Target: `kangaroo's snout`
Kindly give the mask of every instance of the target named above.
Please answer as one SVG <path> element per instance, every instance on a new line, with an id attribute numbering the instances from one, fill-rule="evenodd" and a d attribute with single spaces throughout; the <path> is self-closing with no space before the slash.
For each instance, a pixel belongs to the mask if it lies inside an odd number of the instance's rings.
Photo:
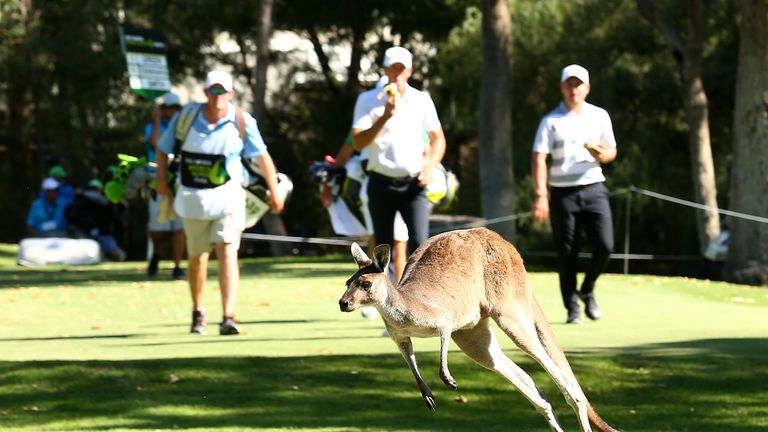
<path id="1" fill-rule="evenodd" d="M 341 311 L 344 312 L 350 312 L 349 306 L 349 302 L 346 300 L 342 299 L 340 300 L 339 301 L 339 306 Z"/>

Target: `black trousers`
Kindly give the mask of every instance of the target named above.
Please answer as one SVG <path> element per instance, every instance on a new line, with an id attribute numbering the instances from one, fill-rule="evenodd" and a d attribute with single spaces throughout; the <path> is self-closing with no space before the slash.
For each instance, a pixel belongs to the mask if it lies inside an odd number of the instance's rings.
<path id="1" fill-rule="evenodd" d="M 379 176 L 370 175 L 368 186 L 368 205 L 371 216 L 376 244 L 388 244 L 392 246 L 394 242 L 394 221 L 396 211 L 400 212 L 408 230 L 408 252 L 411 253 L 429 237 L 429 216 L 431 204 L 427 198 L 424 188 L 420 187 L 415 177 L 407 181 L 401 182 L 394 182 L 388 181 Z"/>
<path id="2" fill-rule="evenodd" d="M 587 297 L 592 295 L 596 281 L 607 265 L 614 245 L 612 216 L 610 207 L 608 190 L 603 182 L 575 187 L 551 187 L 550 218 L 554 242 L 558 258 L 558 267 L 561 295 L 566 309 L 578 308 L 579 295 Z M 580 232 L 582 227 L 591 246 L 592 254 L 581 286 L 581 290 L 577 292 L 577 279 Z"/>

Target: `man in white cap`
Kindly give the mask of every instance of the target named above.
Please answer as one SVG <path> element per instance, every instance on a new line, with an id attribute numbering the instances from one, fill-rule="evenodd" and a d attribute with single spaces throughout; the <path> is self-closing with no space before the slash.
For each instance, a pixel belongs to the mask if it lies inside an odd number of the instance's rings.
<path id="1" fill-rule="evenodd" d="M 161 248 L 162 242 L 170 233 L 171 241 L 171 252 L 174 265 L 171 276 L 175 280 L 185 280 L 185 274 L 181 267 L 185 246 L 185 239 L 182 220 L 179 215 L 174 219 L 160 223 L 158 219 L 161 198 L 152 193 L 148 200 L 148 208 L 149 212 L 148 227 L 149 235 L 153 246 L 152 253 L 147 269 L 148 276 L 153 277 L 157 274 L 161 255 Z M 160 138 L 167 128 L 172 118 L 181 108 L 181 100 L 175 93 L 167 92 L 162 97 L 158 108 L 153 109 L 150 123 L 145 124 L 144 135 L 145 139 L 144 143 L 148 162 L 157 163 L 157 148 Z M 154 169 L 150 166 L 148 170 L 153 173 Z"/>
<path id="2" fill-rule="evenodd" d="M 389 83 L 383 92 L 378 88 L 359 94 L 356 102 L 353 120 L 353 143 L 357 152 L 368 148 L 368 160 L 367 169 L 369 176 L 368 188 L 369 206 L 376 243 L 392 245 L 394 241 L 393 224 L 395 213 L 399 211 L 407 227 L 409 253 L 413 252 L 429 236 L 429 214 L 431 206 L 425 192 L 426 185 L 430 183 L 433 171 L 441 161 L 445 151 L 445 137 L 433 102 L 429 95 L 410 86 L 407 82 L 413 73 L 411 52 L 401 47 L 390 47 L 384 54 L 383 67 Z M 427 143 L 424 137 L 425 132 L 429 139 Z"/>
<path id="3" fill-rule="evenodd" d="M 173 118 L 159 143 L 156 191 L 164 195 L 172 194 L 167 181 L 167 155 L 173 153 L 180 159 L 180 184 L 175 200 L 175 211 L 183 217 L 189 262 L 188 277 L 193 306 L 191 333 L 205 333 L 206 319 L 204 311 L 204 286 L 207 279 L 207 266 L 211 245 L 214 245 L 219 264 L 219 281 L 223 311 L 223 319 L 219 326 L 219 334 L 224 335 L 240 334 L 234 318 L 234 312 L 239 281 L 238 252 L 241 234 L 245 227 L 246 195 L 241 185 L 244 181 L 241 157 L 246 157 L 258 163 L 270 193 L 269 203 L 274 213 L 283 210 L 284 200 L 277 188 L 277 172 L 257 127 L 256 120 L 248 113 L 232 104 L 234 96 L 233 80 L 230 74 L 222 71 L 208 72 L 205 84 L 206 103 L 189 105 Z M 189 124 L 185 131 L 181 126 L 189 119 Z"/>
<path id="4" fill-rule="evenodd" d="M 601 166 L 614 160 L 618 154 L 610 117 L 606 111 L 585 101 L 591 89 L 588 71 L 581 66 L 573 64 L 562 69 L 560 86 L 563 102 L 541 120 L 533 145 L 532 168 L 535 195 L 532 213 L 535 222 L 542 223 L 550 218 L 553 237 L 557 253 L 561 294 L 567 313 L 566 324 L 581 324 L 580 299 L 584 302 L 586 315 L 594 321 L 602 316 L 594 295 L 595 282 L 607 265 L 614 244 L 612 218 L 608 192 Z M 592 253 L 580 290 L 577 290 L 577 270 L 579 247 L 579 231 L 582 226 L 591 245 Z M 551 155 L 551 165 L 547 173 L 547 157 Z"/>
<path id="5" fill-rule="evenodd" d="M 60 184 L 56 179 L 49 177 L 42 182 L 42 196 L 38 197 L 32 204 L 29 211 L 26 223 L 29 235 L 36 237 L 67 237 L 67 222 L 65 211 L 69 201 L 65 200 L 58 196 L 58 192 Z"/>

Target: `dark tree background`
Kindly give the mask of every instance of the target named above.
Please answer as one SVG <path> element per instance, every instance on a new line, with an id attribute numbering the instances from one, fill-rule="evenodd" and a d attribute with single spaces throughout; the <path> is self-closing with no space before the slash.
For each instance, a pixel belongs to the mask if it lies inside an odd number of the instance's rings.
<path id="1" fill-rule="evenodd" d="M 47 155 L 59 155 L 75 182 L 100 175 L 118 152 L 141 154 L 141 135 L 151 104 L 128 91 L 124 59 L 118 43 L 118 26 L 123 23 L 163 30 L 169 44 L 168 58 L 174 83 L 201 78 L 213 62 L 228 64 L 258 94 L 257 70 L 248 59 L 258 57 L 261 3 L 257 1 L 145 0 L 72 0 L 68 1 L 0 0 L 0 184 L 4 193 L 0 241 L 15 242 L 22 237 L 26 213 L 44 175 Z M 387 46 L 403 45 L 415 52 L 413 85 L 431 92 L 446 132 L 449 147 L 443 163 L 459 175 L 461 182 L 460 200 L 449 212 L 481 216 L 480 174 L 490 162 L 478 163 L 483 57 L 481 2 L 465 0 L 372 0 L 348 1 L 272 0 L 272 31 L 292 31 L 310 43 L 321 66 L 277 52 L 267 52 L 270 64 L 285 72 L 269 85 L 273 92 L 258 120 L 278 166 L 294 180 L 297 189 L 282 218 L 289 233 L 330 235 L 326 214 L 318 204 L 315 188 L 305 180 L 306 161 L 335 153 L 348 131 L 355 97 L 380 71 L 376 66 Z M 511 171 L 514 175 L 516 212 L 530 210 L 530 149 L 539 118 L 559 103 L 558 74 L 565 64 L 580 63 L 590 71 L 593 85 L 589 101 L 609 110 L 619 146 L 619 159 L 606 167 L 609 187 L 616 192 L 630 185 L 696 201 L 680 70 L 663 35 L 642 18 L 635 0 L 616 0 L 609 6 L 598 0 L 564 1 L 513 0 L 508 2 L 512 32 L 510 76 Z M 733 0 L 702 1 L 700 78 L 708 99 L 710 137 L 719 206 L 729 209 L 729 163 L 733 147 L 734 96 L 741 10 Z M 639 195 L 632 195 L 632 253 L 699 255 L 696 211 Z M 551 250 L 547 226 L 534 226 L 524 218 L 518 221 L 516 240 L 523 250 Z M 675 28 L 686 28 L 686 4 L 669 0 L 654 3 Z M 613 196 L 618 251 L 622 249 L 625 194 Z M 222 52 L 213 41 L 223 31 L 239 44 L 240 52 Z M 257 101 L 238 99 L 245 108 L 253 110 Z M 138 218 L 130 224 L 140 234 L 144 222 Z M 677 271 L 662 262 L 652 271 Z M 336 46 L 345 46 L 347 54 L 339 58 Z M 342 73 L 330 65 L 345 64 Z M 143 235 L 128 237 L 143 243 Z M 293 79 L 300 71 L 307 80 Z"/>

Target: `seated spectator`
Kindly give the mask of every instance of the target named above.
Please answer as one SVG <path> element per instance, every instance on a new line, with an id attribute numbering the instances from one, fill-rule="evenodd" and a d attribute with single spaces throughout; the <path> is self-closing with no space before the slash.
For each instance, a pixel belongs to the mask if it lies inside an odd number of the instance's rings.
<path id="1" fill-rule="evenodd" d="M 114 206 L 107 200 L 102 191 L 104 185 L 100 180 L 92 179 L 83 190 L 76 191 L 74 201 L 66 208 L 66 216 L 70 226 L 70 231 L 73 237 L 89 237 L 97 241 L 101 248 L 103 255 L 112 261 L 124 261 L 125 253 L 119 246 L 114 237 L 117 219 Z"/>
<path id="2" fill-rule="evenodd" d="M 67 233 L 67 220 L 65 216 L 65 212 L 68 202 L 59 197 L 59 182 L 52 178 L 46 178 L 42 184 L 41 196 L 36 199 L 32 204 L 26 222 L 29 234 L 34 237 L 66 237 Z"/>
<path id="3" fill-rule="evenodd" d="M 48 176 L 54 179 L 59 182 L 59 191 L 58 196 L 62 199 L 67 202 L 71 202 L 74 198 L 75 193 L 73 187 L 68 183 L 67 178 L 67 173 L 61 165 L 56 165 L 49 168 Z"/>

